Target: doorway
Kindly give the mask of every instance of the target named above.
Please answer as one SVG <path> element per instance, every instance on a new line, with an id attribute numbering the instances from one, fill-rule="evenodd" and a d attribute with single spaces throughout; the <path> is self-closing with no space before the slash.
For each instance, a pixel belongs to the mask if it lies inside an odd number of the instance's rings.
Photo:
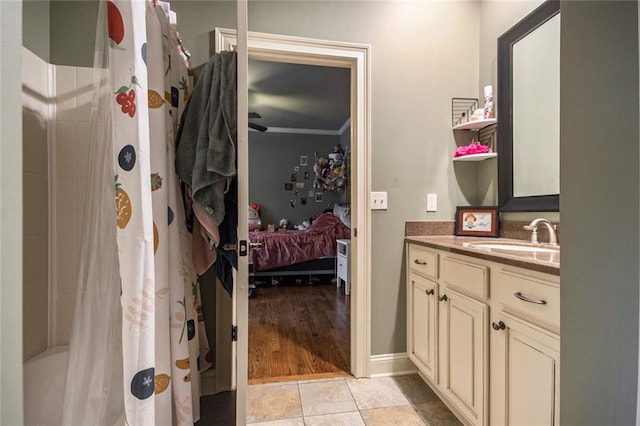
<path id="1" fill-rule="evenodd" d="M 350 311 L 351 372 L 354 377 L 368 377 L 371 348 L 370 337 L 370 268 L 371 250 L 370 246 L 371 222 L 369 203 L 371 186 L 370 165 L 370 119 L 371 115 L 370 46 L 364 45 L 261 33 L 247 32 L 247 55 L 252 59 L 257 59 L 350 68 L 351 72 L 351 125 L 352 167 L 351 180 L 354 188 L 358 188 L 357 192 L 351 191 L 351 216 L 352 224 L 351 257 L 352 261 L 351 276 L 358 279 L 352 279 Z M 243 401 L 246 395 L 247 347 L 246 333 L 248 318 L 248 293 L 240 292 L 233 302 L 236 307 L 234 321 L 238 328 L 238 342 L 234 343 L 236 363 L 234 371 L 237 376 L 238 415 L 242 417 L 245 412 Z M 217 28 L 215 32 L 215 52 L 234 49 L 238 46 L 236 31 Z M 239 98 L 239 110 L 247 114 L 246 104 L 242 105 Z M 240 212 L 239 220 L 247 221 L 247 215 Z M 238 282 L 238 288 L 242 288 L 246 283 Z M 239 235 L 239 239 L 246 239 L 248 235 Z M 241 85 L 239 79 L 239 87 L 246 87 L 246 81 Z M 239 151 L 247 147 L 238 146 Z"/>
<path id="2" fill-rule="evenodd" d="M 350 107 L 351 70 L 347 68 L 248 59 L 249 135 L 249 187 L 250 215 L 255 218 L 250 224 L 249 241 L 263 242 L 263 248 L 251 253 L 252 281 L 249 304 L 248 384 L 350 375 L 350 293 L 345 282 L 336 280 L 337 241 L 351 241 L 350 204 L 351 185 L 349 177 L 351 144 Z M 348 252 L 343 258 L 348 266 Z"/>

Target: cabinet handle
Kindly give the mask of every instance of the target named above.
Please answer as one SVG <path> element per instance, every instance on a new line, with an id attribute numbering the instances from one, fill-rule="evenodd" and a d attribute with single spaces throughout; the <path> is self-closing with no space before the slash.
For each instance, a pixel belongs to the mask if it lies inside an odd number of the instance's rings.
<path id="1" fill-rule="evenodd" d="M 504 330 L 506 327 L 505 323 L 503 321 L 499 321 L 497 322 L 493 322 L 492 324 L 492 328 L 497 331 L 502 330 Z"/>
<path id="2" fill-rule="evenodd" d="M 429 289 L 425 290 L 425 293 L 428 295 L 433 295 L 435 293 L 434 290 L 435 289 Z"/>
<path id="3" fill-rule="evenodd" d="M 547 302 L 545 300 L 539 299 L 532 299 L 521 294 L 523 293 L 519 292 L 515 292 L 514 295 L 517 298 L 526 302 L 532 303 L 534 304 L 545 305 Z"/>
<path id="4" fill-rule="evenodd" d="M 420 265 L 427 265 L 427 262 L 426 261 L 422 261 L 418 259 L 414 259 L 414 263 Z"/>
<path id="5" fill-rule="evenodd" d="M 443 295 L 439 296 L 438 295 L 438 300 L 441 301 L 446 301 L 448 298 L 446 294 Z"/>

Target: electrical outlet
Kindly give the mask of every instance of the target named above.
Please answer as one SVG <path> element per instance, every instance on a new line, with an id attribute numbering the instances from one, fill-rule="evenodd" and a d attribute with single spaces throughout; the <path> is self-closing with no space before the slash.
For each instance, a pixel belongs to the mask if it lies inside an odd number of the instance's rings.
<path id="1" fill-rule="evenodd" d="M 387 192 L 371 192 L 370 205 L 371 210 L 387 210 Z"/>
<path id="2" fill-rule="evenodd" d="M 429 212 L 436 212 L 437 210 L 437 194 L 427 194 L 427 207 L 426 211 Z"/>

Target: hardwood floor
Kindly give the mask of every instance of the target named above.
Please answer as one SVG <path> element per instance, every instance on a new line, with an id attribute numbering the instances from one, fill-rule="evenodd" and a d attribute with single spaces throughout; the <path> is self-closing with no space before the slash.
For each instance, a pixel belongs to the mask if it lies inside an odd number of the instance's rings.
<path id="1" fill-rule="evenodd" d="M 324 282 L 310 284 L 306 283 L 284 282 L 276 286 L 258 287 L 256 297 L 249 300 L 248 372 L 249 384 L 296 380 L 325 377 L 348 376 L 350 367 L 350 297 L 344 295 L 344 287 L 339 288 L 323 277 Z"/>

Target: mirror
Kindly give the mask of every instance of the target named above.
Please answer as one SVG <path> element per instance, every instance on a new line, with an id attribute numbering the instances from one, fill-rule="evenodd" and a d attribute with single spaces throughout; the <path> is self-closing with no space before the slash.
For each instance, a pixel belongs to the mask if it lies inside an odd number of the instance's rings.
<path id="1" fill-rule="evenodd" d="M 559 211 L 559 110 L 560 28 L 559 1 L 552 0 L 544 3 L 498 38 L 498 96 L 497 100 L 498 136 L 498 194 L 500 211 L 510 212 L 529 211 Z"/>

